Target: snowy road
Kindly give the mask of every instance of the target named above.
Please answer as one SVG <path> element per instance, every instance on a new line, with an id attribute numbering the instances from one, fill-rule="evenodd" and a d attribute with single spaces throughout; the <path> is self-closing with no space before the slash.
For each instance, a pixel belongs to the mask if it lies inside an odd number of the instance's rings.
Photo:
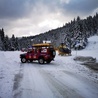
<path id="1" fill-rule="evenodd" d="M 36 63 L 31 63 L 21 64 L 20 62 L 20 69 L 18 74 L 14 76 L 17 81 L 14 84 L 15 88 L 13 92 L 14 96 L 14 98 L 98 98 L 98 84 L 93 81 L 82 74 L 81 73 L 81 72 L 83 68 L 77 64 L 74 63 L 74 61 L 69 63 L 68 60 L 70 61 L 70 57 L 66 57 L 67 61 L 65 60 L 64 62 L 65 57 L 63 57 L 57 56 L 56 61 L 57 59 L 57 62 L 53 62 L 47 65 L 48 64 L 40 65 L 35 62 Z M 85 69 L 84 69 L 85 71 L 87 70 Z"/>
<path id="2" fill-rule="evenodd" d="M 32 63 L 28 63 L 22 64 L 20 61 L 19 54 L 22 52 L 18 52 L 18 51 L 16 52 L 0 52 L 0 55 L 2 55 L 2 57 L 0 60 L 0 98 L 98 98 L 98 77 L 98 71 L 97 73 L 84 66 L 79 64 L 79 63 L 74 61 L 73 58 L 75 55 L 74 51 L 72 56 L 62 57 L 57 55 L 54 61 L 49 64 L 47 64 L 41 65 L 36 62 Z"/>

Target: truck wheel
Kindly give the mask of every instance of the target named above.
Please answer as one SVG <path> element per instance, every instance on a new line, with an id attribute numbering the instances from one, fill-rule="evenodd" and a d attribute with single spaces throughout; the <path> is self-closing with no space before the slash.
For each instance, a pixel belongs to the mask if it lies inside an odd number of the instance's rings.
<path id="1" fill-rule="evenodd" d="M 39 58 L 38 60 L 39 64 L 44 64 L 44 59 L 43 58 Z"/>
<path id="2" fill-rule="evenodd" d="M 24 63 L 26 63 L 26 58 L 21 58 L 21 62 Z"/>

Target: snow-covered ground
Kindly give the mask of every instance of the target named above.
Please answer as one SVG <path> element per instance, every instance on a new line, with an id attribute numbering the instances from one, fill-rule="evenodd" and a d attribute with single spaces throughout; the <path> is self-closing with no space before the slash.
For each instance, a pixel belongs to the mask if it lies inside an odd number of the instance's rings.
<path id="1" fill-rule="evenodd" d="M 28 63 L 22 64 L 20 61 L 19 55 L 23 52 L 17 51 L 7 52 L 0 51 L 0 98 L 98 98 L 98 71 L 94 71 L 90 69 L 83 65 L 80 65 L 80 63 L 72 59 L 76 56 L 91 56 L 97 59 L 97 63 L 98 61 L 98 36 L 94 36 L 90 38 L 89 38 L 88 42 L 89 42 L 87 47 L 86 48 L 86 49 L 78 51 L 72 51 L 72 56 L 59 56 L 57 53 L 55 60 L 49 64 L 40 65 L 36 62 L 32 63 Z"/>

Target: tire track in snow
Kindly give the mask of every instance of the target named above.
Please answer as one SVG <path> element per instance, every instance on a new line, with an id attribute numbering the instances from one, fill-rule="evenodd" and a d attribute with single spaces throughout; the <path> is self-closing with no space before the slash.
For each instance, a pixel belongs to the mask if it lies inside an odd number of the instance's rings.
<path id="1" fill-rule="evenodd" d="M 41 71 L 41 73 L 42 73 L 50 88 L 53 90 L 55 89 L 56 90 L 64 97 L 62 98 L 98 98 L 98 91 L 97 93 L 98 89 L 98 84 L 97 84 L 92 81 L 90 81 L 84 77 L 79 75 L 75 73 L 70 72 L 62 70 L 52 71 L 48 70 L 50 71 L 43 70 L 45 71 Z"/>
<path id="2" fill-rule="evenodd" d="M 24 64 L 23 77 L 23 78 L 21 82 L 21 90 L 22 92 L 20 96 L 18 97 L 21 98 L 28 98 L 26 97 L 31 98 L 58 98 L 56 97 L 55 97 L 53 93 L 47 84 L 39 70 L 39 68 L 42 66 L 37 67 L 39 66 L 36 66 L 36 64 L 31 65 L 33 64 L 26 64 L 25 66 Z M 59 98 L 61 98 L 60 96 Z"/>
<path id="3" fill-rule="evenodd" d="M 80 94 L 78 94 L 75 90 L 68 86 L 66 85 L 68 84 L 64 84 L 64 83 L 60 81 L 60 76 L 59 79 L 55 78 L 54 76 L 49 73 L 45 71 L 41 71 L 41 72 L 43 75 L 43 76 L 48 84 L 50 88 L 53 92 L 56 92 L 54 94 L 58 93 L 56 94 L 59 95 L 57 98 L 83 98 Z M 62 97 L 60 97 L 60 96 L 61 96 Z"/>
<path id="4" fill-rule="evenodd" d="M 20 96 L 22 92 L 20 88 L 22 79 L 23 77 L 23 65 L 21 63 L 20 66 L 19 73 L 15 74 L 13 88 L 13 98 L 19 98 L 19 96 Z"/>

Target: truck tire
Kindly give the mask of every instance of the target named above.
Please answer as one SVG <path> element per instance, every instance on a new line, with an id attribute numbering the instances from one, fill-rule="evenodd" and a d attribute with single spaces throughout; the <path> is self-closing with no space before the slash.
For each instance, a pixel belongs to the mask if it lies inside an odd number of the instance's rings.
<path id="1" fill-rule="evenodd" d="M 39 64 L 44 64 L 44 59 L 43 58 L 39 58 L 38 60 Z"/>
<path id="2" fill-rule="evenodd" d="M 21 62 L 24 63 L 26 63 L 26 58 L 21 58 Z"/>

